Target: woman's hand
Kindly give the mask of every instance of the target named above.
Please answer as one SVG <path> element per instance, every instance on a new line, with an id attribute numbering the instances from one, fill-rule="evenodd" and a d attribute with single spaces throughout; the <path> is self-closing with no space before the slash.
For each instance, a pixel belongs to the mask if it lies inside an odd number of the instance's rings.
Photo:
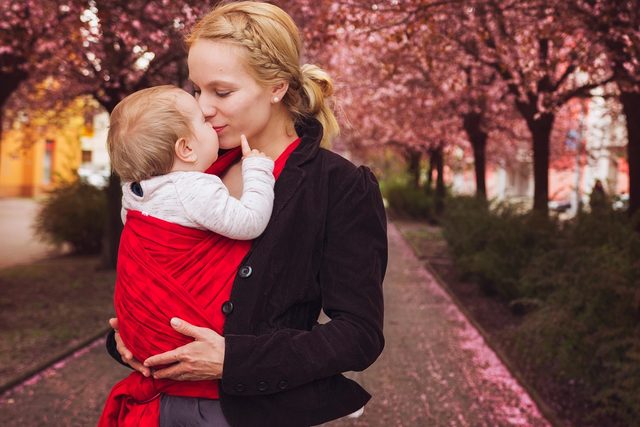
<path id="1" fill-rule="evenodd" d="M 114 329 L 115 333 L 114 337 L 116 342 L 116 346 L 117 350 L 120 355 L 123 362 L 127 363 L 130 367 L 144 375 L 145 377 L 149 377 L 151 373 L 151 370 L 136 359 L 134 358 L 132 353 L 128 350 L 121 339 L 118 331 L 119 327 L 117 318 L 110 318 L 109 321 L 110 326 Z"/>
<path id="2" fill-rule="evenodd" d="M 171 325 L 177 332 L 192 337 L 194 341 L 170 351 L 150 357 L 144 361 L 144 367 L 150 367 L 161 365 L 171 365 L 167 367 L 153 372 L 153 377 L 157 379 L 162 378 L 183 381 L 191 381 L 220 379 L 222 375 L 225 350 L 225 341 L 223 337 L 211 329 L 194 326 L 183 320 L 176 318 L 171 318 Z"/>

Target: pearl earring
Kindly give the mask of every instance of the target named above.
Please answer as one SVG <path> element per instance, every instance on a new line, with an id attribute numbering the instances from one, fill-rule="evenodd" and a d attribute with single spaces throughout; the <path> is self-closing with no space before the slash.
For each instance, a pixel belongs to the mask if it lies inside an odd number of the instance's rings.
<path id="1" fill-rule="evenodd" d="M 279 99 L 277 96 L 273 98 L 273 102 L 276 103 L 280 100 Z"/>

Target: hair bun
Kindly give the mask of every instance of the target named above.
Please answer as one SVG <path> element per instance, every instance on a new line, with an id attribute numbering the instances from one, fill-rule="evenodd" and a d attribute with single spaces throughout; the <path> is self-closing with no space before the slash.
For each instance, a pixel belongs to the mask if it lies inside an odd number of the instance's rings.
<path id="1" fill-rule="evenodd" d="M 302 82 L 303 86 L 308 86 L 308 84 L 305 84 L 305 80 L 310 80 L 314 82 L 320 89 L 323 97 L 331 97 L 333 94 L 333 83 L 331 78 L 327 72 L 317 66 L 313 64 L 305 64 L 301 66 L 302 76 Z"/>
<path id="2" fill-rule="evenodd" d="M 332 97 L 334 90 L 333 81 L 327 72 L 315 65 L 311 64 L 305 64 L 301 66 L 301 81 L 303 92 L 306 98 L 307 107 L 305 113 L 315 117 L 321 122 L 324 130 L 322 145 L 326 147 L 334 137 L 339 134 L 339 126 L 332 109 Z"/>

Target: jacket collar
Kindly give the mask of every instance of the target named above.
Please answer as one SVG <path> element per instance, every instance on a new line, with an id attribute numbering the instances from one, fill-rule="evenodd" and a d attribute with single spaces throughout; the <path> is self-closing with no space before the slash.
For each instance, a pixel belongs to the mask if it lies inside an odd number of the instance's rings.
<path id="1" fill-rule="evenodd" d="M 301 139 L 299 146 L 292 152 L 276 183 L 276 194 L 272 216 L 273 220 L 277 216 L 290 200 L 295 193 L 305 177 L 306 173 L 301 166 L 316 157 L 319 151 L 323 133 L 323 129 L 321 124 L 316 118 L 301 118 L 296 123 L 296 131 Z"/>
<path id="2" fill-rule="evenodd" d="M 297 119 L 295 126 L 296 132 L 301 137 L 301 142 L 299 146 L 291 155 L 288 161 L 288 165 L 296 165 L 298 166 L 314 158 L 318 153 L 323 134 L 323 128 L 321 124 L 316 118 L 309 117 Z"/>

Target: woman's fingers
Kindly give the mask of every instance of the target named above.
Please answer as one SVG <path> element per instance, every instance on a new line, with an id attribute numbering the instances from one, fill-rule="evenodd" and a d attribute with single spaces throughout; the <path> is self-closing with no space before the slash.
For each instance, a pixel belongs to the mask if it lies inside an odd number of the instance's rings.
<path id="1" fill-rule="evenodd" d="M 155 379 L 170 379 L 180 381 L 191 380 L 191 375 L 187 372 L 185 372 L 185 367 L 179 364 L 177 364 L 159 370 L 155 370 L 153 375 Z"/>
<path id="2" fill-rule="evenodd" d="M 182 347 L 177 347 L 179 348 L 173 350 L 152 356 L 148 358 L 144 361 L 144 367 L 150 367 L 161 365 L 172 364 L 180 361 L 180 356 Z"/>
<path id="3" fill-rule="evenodd" d="M 210 330 L 210 329 L 195 326 L 181 319 L 175 317 L 171 319 L 170 323 L 174 330 L 184 335 L 186 335 L 195 339 L 198 340 L 206 339 Z"/>
<path id="4" fill-rule="evenodd" d="M 139 372 L 146 377 L 149 377 L 151 374 L 151 369 L 145 366 L 136 359 L 132 358 L 127 362 L 134 370 L 135 370 Z"/>
<path id="5" fill-rule="evenodd" d="M 116 318 L 111 318 L 109 322 L 111 326 L 115 331 L 114 337 L 116 344 L 116 348 L 122 359 L 126 363 L 132 368 L 147 377 L 151 376 L 151 369 L 145 366 L 132 356 L 133 355 L 124 344 L 121 338 L 117 328 L 118 326 L 118 322 Z"/>
<path id="6" fill-rule="evenodd" d="M 113 330 L 114 329 L 117 332 L 119 328 L 118 318 L 110 318 L 109 320 L 109 324 Z"/>
<path id="7" fill-rule="evenodd" d="M 195 326 L 181 319 L 173 317 L 170 322 L 172 327 L 178 332 L 184 335 L 194 338 L 196 341 L 209 339 L 211 335 L 218 335 L 217 333 L 209 329 Z M 189 344 L 148 358 L 144 362 L 144 366 L 153 366 L 176 363 L 181 360 L 181 356 L 187 351 Z"/>
<path id="8" fill-rule="evenodd" d="M 172 350 L 147 358 L 144 362 L 144 367 L 152 367 L 162 365 L 167 365 L 153 372 L 154 378 L 166 378 L 183 381 L 194 380 L 207 380 L 221 378 L 222 374 L 225 350 L 225 342 L 223 337 L 212 329 L 196 326 L 178 318 L 171 318 L 171 325 L 176 331 L 193 338 L 194 341 Z"/>

